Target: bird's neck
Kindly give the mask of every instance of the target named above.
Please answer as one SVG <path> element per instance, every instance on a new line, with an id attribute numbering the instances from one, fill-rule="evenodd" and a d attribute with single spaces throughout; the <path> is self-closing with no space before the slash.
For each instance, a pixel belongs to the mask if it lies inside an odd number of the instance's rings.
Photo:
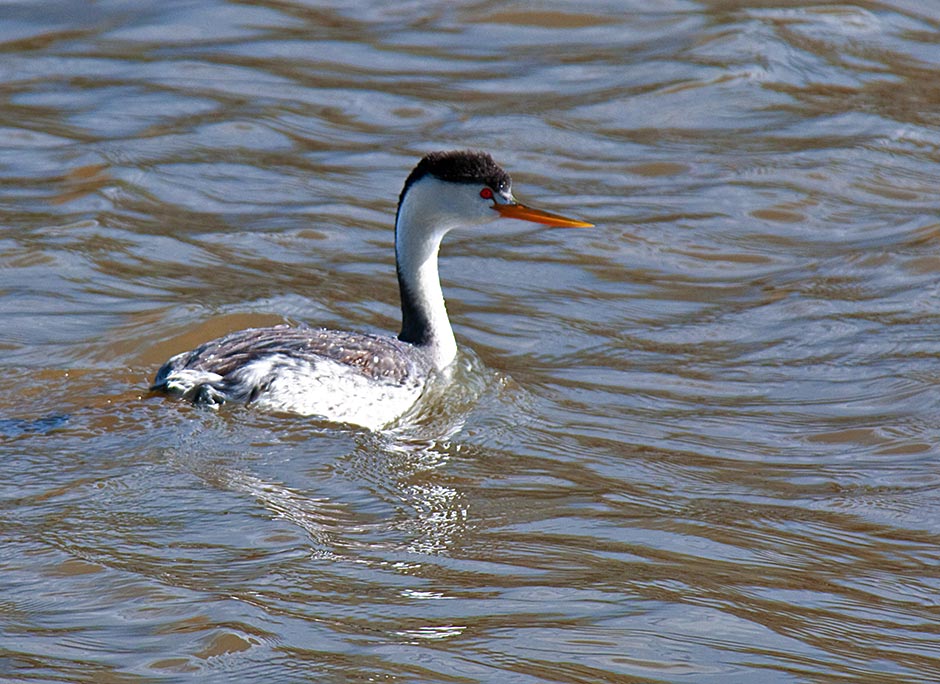
<path id="1" fill-rule="evenodd" d="M 433 224 L 433 217 L 416 215 L 406 204 L 399 208 L 395 232 L 396 262 L 401 297 L 402 325 L 399 339 L 427 350 L 436 369 L 442 369 L 451 363 L 456 356 L 457 347 L 445 305 L 438 272 L 438 254 L 442 238 L 447 231 L 447 227 Z"/>

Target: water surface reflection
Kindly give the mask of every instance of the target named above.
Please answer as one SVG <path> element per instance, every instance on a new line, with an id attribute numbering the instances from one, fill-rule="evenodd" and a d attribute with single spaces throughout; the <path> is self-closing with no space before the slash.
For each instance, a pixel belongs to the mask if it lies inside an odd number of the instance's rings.
<path id="1" fill-rule="evenodd" d="M 553 682 L 933 681 L 940 679 L 937 431 L 938 89 L 940 12 L 915 3 L 586 2 L 534 9 L 522 3 L 302 3 L 262 2 L 8 4 L 0 28 L 0 212 L 1 349 L 8 391 L 0 395 L 0 450 L 4 467 L 0 540 L 0 674 L 8 681 L 238 681 Z M 411 432 L 376 435 L 246 410 L 206 412 L 146 394 L 154 370 L 171 354 L 238 327 L 302 321 L 346 329 L 390 331 L 399 324 L 390 228 L 401 181 L 421 152 L 470 146 L 492 151 L 534 203 L 594 220 L 593 231 L 492 230 L 447 241 L 442 258 L 443 288 L 464 354 L 462 393 L 421 417 Z"/>

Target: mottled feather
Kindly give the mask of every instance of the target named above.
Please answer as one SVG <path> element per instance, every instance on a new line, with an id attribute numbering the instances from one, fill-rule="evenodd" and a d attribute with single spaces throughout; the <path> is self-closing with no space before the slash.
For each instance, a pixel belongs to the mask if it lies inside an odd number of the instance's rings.
<path id="1" fill-rule="evenodd" d="M 224 377 L 235 369 L 261 357 L 278 355 L 304 361 L 314 362 L 318 359 L 328 359 L 356 368 L 364 375 L 376 381 L 401 384 L 416 373 L 427 374 L 427 364 L 421 355 L 415 353 L 414 346 L 391 337 L 342 331 L 282 325 L 272 327 L 241 330 L 206 343 L 195 349 L 175 356 L 162 367 L 155 378 L 154 387 L 158 389 L 170 372 L 186 369 L 210 372 Z"/>
<path id="2" fill-rule="evenodd" d="M 241 330 L 209 342 L 191 351 L 174 356 L 157 372 L 152 389 L 181 395 L 195 403 L 216 405 L 229 401 L 251 403 L 264 399 L 264 394 L 282 370 L 315 369 L 325 361 L 340 364 L 367 381 L 391 388 L 407 388 L 413 392 L 426 380 L 431 370 L 427 359 L 414 346 L 391 337 L 340 331 L 281 325 L 273 327 Z M 255 370 L 266 367 L 268 377 L 258 377 Z"/>

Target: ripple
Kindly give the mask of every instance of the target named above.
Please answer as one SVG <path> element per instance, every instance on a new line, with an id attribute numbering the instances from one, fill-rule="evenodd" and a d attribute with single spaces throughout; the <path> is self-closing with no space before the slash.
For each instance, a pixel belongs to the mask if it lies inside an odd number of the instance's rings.
<path id="1" fill-rule="evenodd" d="M 130 5 L 10 5 L 0 31 L 3 233 L 0 237 L 0 303 L 7 325 L 1 345 L 7 390 L 0 399 L 0 456 L 3 460 L 0 614 L 7 678 L 72 681 L 229 680 L 404 681 L 933 681 L 937 679 L 937 359 L 937 64 L 936 17 L 911 3 L 735 7 L 679 1 L 646 6 L 599 2 L 537 12 L 520 5 L 280 2 Z M 443 146 L 488 148 L 513 174 L 520 199 L 592 220 L 591 231 L 539 230 L 501 224 L 448 239 L 441 252 L 444 289 L 462 352 L 455 385 L 435 389 L 399 430 L 380 435 L 246 409 L 212 412 L 146 395 L 155 367 L 171 353 L 233 328 L 287 321 L 371 331 L 394 330 L 399 316 L 392 252 L 395 199 L 417 155 Z"/>

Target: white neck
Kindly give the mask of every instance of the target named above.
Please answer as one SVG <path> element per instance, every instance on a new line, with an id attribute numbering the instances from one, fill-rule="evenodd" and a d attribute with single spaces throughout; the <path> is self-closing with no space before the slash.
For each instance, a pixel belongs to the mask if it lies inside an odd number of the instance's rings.
<path id="1" fill-rule="evenodd" d="M 426 349 L 430 354 L 435 368 L 441 370 L 456 358 L 457 346 L 447 312 L 438 274 L 438 254 L 442 238 L 454 225 L 441 213 L 433 210 L 441 200 L 433 195 L 433 183 L 418 183 L 413 186 L 398 211 L 395 236 L 396 258 L 402 308 L 402 329 L 398 338 Z"/>

